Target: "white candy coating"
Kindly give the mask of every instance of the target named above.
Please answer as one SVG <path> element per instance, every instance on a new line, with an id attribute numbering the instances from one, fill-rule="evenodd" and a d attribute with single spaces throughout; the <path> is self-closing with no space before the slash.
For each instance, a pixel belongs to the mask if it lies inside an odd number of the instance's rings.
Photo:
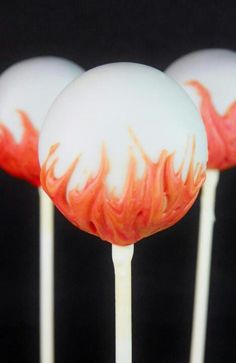
<path id="1" fill-rule="evenodd" d="M 223 49 L 207 49 L 205 50 L 195 51 L 180 58 L 174 62 L 166 69 L 166 73 L 180 84 L 190 96 L 198 107 L 199 106 L 200 98 L 195 88 L 185 83 L 188 81 L 195 80 L 201 83 L 210 91 L 214 105 L 219 113 L 224 113 L 236 98 L 236 52 Z"/>
<path id="2" fill-rule="evenodd" d="M 145 169 L 145 163 L 140 151 L 132 138 L 130 131 L 135 135 L 143 150 L 154 162 L 158 161 L 161 151 L 166 150 L 170 153 L 175 152 L 175 166 L 176 170 L 185 159 L 185 166 L 182 175 L 185 179 L 192 153 L 192 141 L 194 137 L 196 145 L 193 162 L 205 165 L 207 158 L 207 147 L 205 131 L 198 112 L 189 98 L 178 85 L 163 73 L 151 67 L 132 63 L 115 63 L 95 68 L 85 73 L 66 88 L 57 99 L 51 108 L 47 116 L 40 135 L 39 154 L 41 165 L 46 160 L 50 147 L 54 144 L 61 144 L 51 159 L 59 158 L 56 168 L 56 176 L 58 177 L 65 173 L 71 163 L 80 155 L 80 159 L 71 178 L 68 189 L 76 187 L 82 188 L 89 177 L 96 174 L 100 165 L 102 144 L 105 145 L 110 167 L 106 182 L 108 188 L 113 190 L 117 195 L 121 194 L 127 174 L 130 154 L 131 149 L 136 157 L 138 170 L 136 176 L 141 177 Z"/>
<path id="3" fill-rule="evenodd" d="M 22 133 L 22 125 L 19 114 L 15 111 L 19 109 L 26 112 L 34 126 L 39 130 L 49 108 L 56 97 L 64 88 L 68 84 L 83 72 L 83 69 L 74 63 L 65 59 L 51 56 L 44 57 L 38 57 L 22 61 L 15 64 L 6 70 L 0 77 L 0 122 L 7 126 L 13 134 L 16 140 L 20 141 Z"/>

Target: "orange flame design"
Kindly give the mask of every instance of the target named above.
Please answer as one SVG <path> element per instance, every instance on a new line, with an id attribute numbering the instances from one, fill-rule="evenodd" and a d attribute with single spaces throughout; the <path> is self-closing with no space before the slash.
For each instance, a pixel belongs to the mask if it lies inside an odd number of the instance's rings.
<path id="1" fill-rule="evenodd" d="M 208 140 L 208 150 L 209 152 L 208 167 L 223 170 L 236 165 L 236 101 L 232 103 L 225 113 L 224 115 L 220 115 L 216 110 L 213 104 L 210 93 L 200 82 L 194 80 L 187 83 L 196 89 L 201 99 L 200 112 L 206 128 Z"/>
<path id="2" fill-rule="evenodd" d="M 38 158 L 38 131 L 34 127 L 26 114 L 22 111 L 18 110 L 19 115 L 23 126 L 23 134 L 21 142 L 17 143 L 14 137 L 9 129 L 4 125 L 0 123 L 0 168 L 12 175 L 26 180 L 38 187 L 40 184 L 40 168 Z"/>
<path id="3" fill-rule="evenodd" d="M 105 183 L 105 179 L 109 171 L 109 163 L 105 148 L 103 146 L 100 166 L 97 175 L 89 178 L 82 190 L 74 189 L 67 192 L 68 182 L 80 158 L 74 161 L 63 176 L 59 178 L 55 178 L 55 169 L 58 159 L 54 160 L 47 169 L 47 163 L 49 159 L 55 152 L 59 145 L 59 143 L 51 147 L 48 157 L 42 166 L 41 173 L 41 182 L 42 186 L 65 217 L 80 229 L 100 237 L 103 240 L 122 246 L 132 244 L 145 237 L 172 225 L 184 216 L 192 205 L 205 178 L 205 169 L 199 164 L 194 168 L 193 156 L 194 152 L 194 143 L 192 151 L 192 157 L 186 180 L 184 183 L 181 176 L 183 163 L 178 172 L 174 171 L 173 162 L 174 154 L 169 154 L 166 150 L 162 151 L 158 162 L 154 163 L 142 152 L 146 165 L 145 175 L 139 181 L 136 177 L 136 159 L 131 153 L 127 177 L 122 197 L 118 197 L 112 192 L 108 192 Z"/>

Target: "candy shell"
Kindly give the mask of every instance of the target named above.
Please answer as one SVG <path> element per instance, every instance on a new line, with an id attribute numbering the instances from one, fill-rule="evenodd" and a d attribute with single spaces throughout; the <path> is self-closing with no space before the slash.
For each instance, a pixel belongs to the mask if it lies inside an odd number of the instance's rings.
<path id="1" fill-rule="evenodd" d="M 191 53 L 180 58 L 167 68 L 166 73 L 177 81 L 185 90 L 190 96 L 195 103 L 201 115 L 206 127 L 208 140 L 209 156 L 208 167 L 221 170 L 236 166 L 236 52 L 222 49 L 208 49 Z"/>
<path id="2" fill-rule="evenodd" d="M 72 62 L 62 58 L 52 57 L 38 57 L 19 62 L 6 70 L 0 77 L 0 168 L 12 175 L 26 180 L 36 186 L 40 186 L 40 181 L 39 177 L 40 171 L 38 157 L 38 141 L 39 131 L 48 110 L 51 105 L 62 89 L 83 72 L 82 68 Z"/>
<path id="3" fill-rule="evenodd" d="M 39 152 L 41 167 L 41 182 L 43 187 L 59 209 L 74 225 L 109 242 L 122 246 L 132 244 L 145 237 L 172 225 L 182 218 L 192 205 L 204 180 L 207 157 L 207 146 L 204 125 L 192 101 L 178 85 L 163 73 L 151 67 L 133 63 L 114 63 L 95 68 L 85 73 L 66 88 L 53 104 L 46 118 L 40 135 Z"/>

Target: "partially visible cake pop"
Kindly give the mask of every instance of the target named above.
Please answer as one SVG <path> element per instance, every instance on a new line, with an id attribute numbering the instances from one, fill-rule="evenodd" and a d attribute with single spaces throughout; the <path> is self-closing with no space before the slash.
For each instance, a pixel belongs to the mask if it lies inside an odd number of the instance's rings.
<path id="1" fill-rule="evenodd" d="M 62 58 L 52 57 L 38 57 L 22 61 L 15 64 L 6 70 L 0 77 L 0 168 L 14 176 L 24 179 L 36 186 L 40 186 L 39 174 L 40 172 L 38 158 L 38 135 L 40 128 L 48 110 L 52 103 L 65 86 L 82 73 L 82 68 L 72 62 Z"/>
<path id="2" fill-rule="evenodd" d="M 38 137 L 40 128 L 48 110 L 52 103 L 65 86 L 82 73 L 83 69 L 72 62 L 62 58 L 52 57 L 38 57 L 19 62 L 6 70 L 0 77 L 0 168 L 13 176 L 24 179 L 38 188 L 40 185 L 40 170 L 38 158 Z M 39 188 L 40 201 L 40 342 L 40 359 L 41 363 L 54 363 L 53 318 L 53 208 L 47 197 L 43 191 Z"/>
<path id="3" fill-rule="evenodd" d="M 178 82 L 192 98 L 199 110 L 206 127 L 208 139 L 209 158 L 208 163 L 208 168 L 222 170 L 232 167 L 236 165 L 236 52 L 223 49 L 208 49 L 194 52 L 180 58 L 167 68 L 166 72 Z"/>
<path id="4" fill-rule="evenodd" d="M 200 227 L 199 236 L 197 266 L 194 311 L 192 337 L 190 363 L 201 363 L 204 361 L 207 315 L 208 306 L 209 284 L 213 234 L 215 199 L 215 195 L 219 177 L 219 171 L 232 167 L 236 165 L 236 52 L 223 49 L 207 49 L 205 50 L 197 51 L 184 56 L 174 62 L 167 68 L 166 73 L 176 80 L 185 90 L 188 93 L 195 103 L 205 124 L 208 140 L 209 159 L 208 164 L 207 178 L 204 187 L 201 199 Z"/>
<path id="5" fill-rule="evenodd" d="M 131 63 L 114 63 L 95 68 L 85 73 L 78 79 L 71 83 L 58 98 L 48 113 L 40 135 L 39 151 L 41 166 L 41 178 L 42 186 L 60 210 L 74 225 L 111 243 L 116 276 L 116 357 L 117 363 L 131 362 L 131 270 L 130 264 L 133 252 L 133 244 L 146 236 L 169 227 L 183 217 L 193 203 L 204 180 L 207 155 L 206 135 L 202 122 L 192 102 L 178 86 L 162 72 L 147 66 Z"/>

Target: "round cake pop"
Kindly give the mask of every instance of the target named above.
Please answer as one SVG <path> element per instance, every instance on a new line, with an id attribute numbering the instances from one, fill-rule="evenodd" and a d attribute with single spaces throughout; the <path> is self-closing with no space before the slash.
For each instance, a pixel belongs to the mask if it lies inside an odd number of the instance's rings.
<path id="1" fill-rule="evenodd" d="M 0 77 L 0 168 L 16 177 L 22 178 L 36 186 L 40 186 L 40 170 L 38 158 L 38 138 L 39 130 L 49 108 L 54 100 L 66 85 L 82 73 L 82 68 L 67 60 L 55 57 L 39 57 L 23 61 L 14 65 L 4 72 Z M 39 187 L 40 211 L 40 358 L 41 362 L 54 362 L 54 330 L 53 313 L 54 309 L 53 292 L 53 229 L 53 208 L 45 193 Z"/>
<path id="2" fill-rule="evenodd" d="M 115 63 L 95 68 L 85 73 L 66 88 L 57 99 L 49 111 L 41 132 L 39 148 L 42 186 L 62 213 L 76 226 L 109 242 L 122 246 L 132 244 L 145 237 L 172 225 L 184 216 L 193 203 L 204 180 L 207 155 L 207 145 L 204 127 L 197 111 L 189 98 L 178 85 L 161 72 L 151 67 L 132 63 Z"/>
<path id="3" fill-rule="evenodd" d="M 236 165 L 236 53 L 232 51 L 221 49 L 209 49 L 194 52 L 180 58 L 167 68 L 166 72 L 180 84 L 192 98 L 200 112 L 207 131 L 209 156 L 207 176 L 201 197 L 200 212 L 199 234 L 196 270 L 196 278 L 194 298 L 192 333 L 190 355 L 190 363 L 204 362 L 209 292 L 212 248 L 213 236 L 213 230 L 215 219 L 215 206 L 216 190 L 219 178 L 219 170 L 226 169 Z"/>
<path id="4" fill-rule="evenodd" d="M 175 79 L 186 90 L 197 106 L 205 123 L 208 139 L 208 146 L 209 154 L 208 167 L 221 170 L 229 168 L 236 165 L 236 52 L 222 49 L 208 49 L 194 52 L 180 58 L 167 68 L 166 73 Z"/>
<path id="5" fill-rule="evenodd" d="M 38 133 L 44 119 L 49 108 L 56 97 L 63 89 L 70 82 L 82 73 L 82 68 L 70 61 L 61 58 L 49 57 L 38 57 L 22 61 L 12 66 L 3 73 L 0 78 L 0 168 L 12 175 L 26 180 L 36 186 L 40 186 L 40 171 L 38 159 Z"/>

